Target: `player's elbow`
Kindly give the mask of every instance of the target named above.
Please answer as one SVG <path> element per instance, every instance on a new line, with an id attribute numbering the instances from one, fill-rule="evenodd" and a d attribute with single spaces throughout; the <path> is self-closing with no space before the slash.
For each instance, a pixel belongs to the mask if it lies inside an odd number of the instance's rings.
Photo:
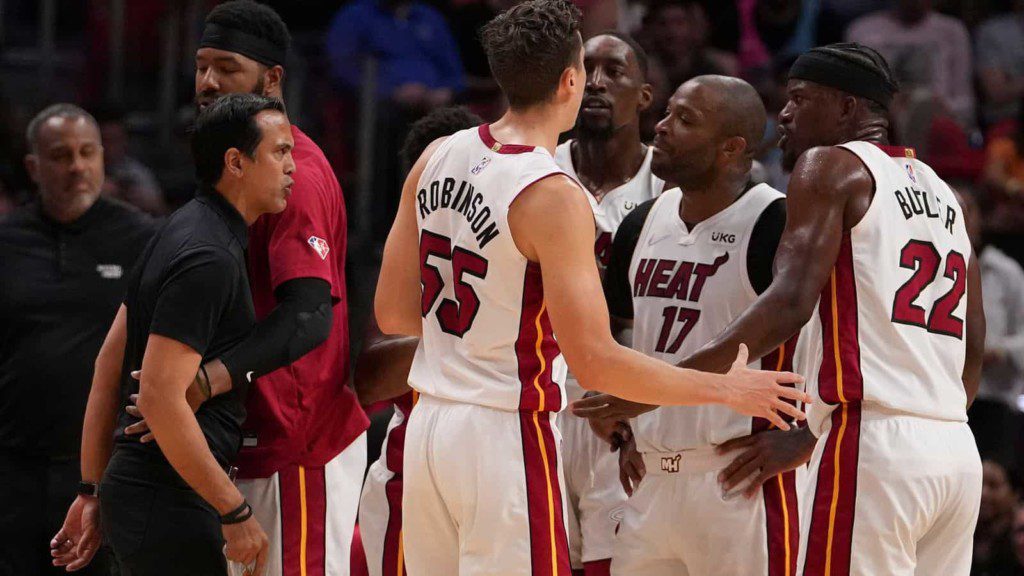
<path id="1" fill-rule="evenodd" d="M 818 293 L 807 290 L 804 286 L 795 286 L 778 290 L 775 295 L 776 302 L 771 308 L 777 312 L 776 320 L 780 332 L 784 332 L 786 337 L 796 333 L 811 319 L 818 301 Z"/>
<path id="2" fill-rule="evenodd" d="M 590 391 L 601 391 L 602 376 L 608 372 L 604 367 L 610 351 L 619 346 L 609 338 L 607 345 L 603 347 L 592 341 L 584 342 L 568 347 L 562 346 L 562 352 L 570 371 L 583 389 Z"/>
<path id="3" fill-rule="evenodd" d="M 331 304 L 327 302 L 321 304 L 311 311 L 297 313 L 295 319 L 295 330 L 293 336 L 289 341 L 288 356 L 288 363 L 292 363 L 324 343 L 329 337 L 333 322 L 333 312 Z"/>

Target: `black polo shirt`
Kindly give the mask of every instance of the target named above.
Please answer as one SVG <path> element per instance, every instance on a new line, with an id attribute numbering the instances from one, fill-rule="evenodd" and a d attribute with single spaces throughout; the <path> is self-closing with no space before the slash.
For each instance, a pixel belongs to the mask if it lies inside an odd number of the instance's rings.
<path id="1" fill-rule="evenodd" d="M 139 383 L 130 377 L 130 372 L 141 368 L 149 334 L 158 334 L 183 343 L 202 355 L 204 362 L 220 356 L 246 336 L 254 325 L 255 317 L 246 270 L 247 225 L 237 210 L 217 192 L 199 192 L 196 198 L 174 213 L 149 244 L 130 281 L 125 299 L 128 329 L 122 380 L 122 405 L 126 405 L 129 394 L 138 393 Z M 232 462 L 241 444 L 241 424 L 245 418 L 244 391 L 236 388 L 203 404 L 196 416 L 213 454 L 222 465 Z M 121 410 L 115 438 L 118 448 L 152 456 L 166 462 L 156 442 L 141 444 L 136 436 L 124 435 L 123 428 L 137 420 Z"/>
<path id="2" fill-rule="evenodd" d="M 0 450 L 58 459 L 76 457 L 80 450 L 82 424 L 93 373 L 94 361 L 124 295 L 130 271 L 156 227 L 152 219 L 140 211 L 119 201 L 101 198 L 77 220 L 66 225 L 51 220 L 36 203 L 19 209 L 0 219 Z"/>

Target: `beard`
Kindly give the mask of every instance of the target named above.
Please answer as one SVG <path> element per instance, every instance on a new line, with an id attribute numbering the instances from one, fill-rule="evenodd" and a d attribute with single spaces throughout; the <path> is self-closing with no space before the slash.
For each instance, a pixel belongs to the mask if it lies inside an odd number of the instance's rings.
<path id="1" fill-rule="evenodd" d="M 586 121 L 581 118 L 577 123 L 577 137 L 584 140 L 610 140 L 616 130 L 611 122 L 592 122 Z"/>

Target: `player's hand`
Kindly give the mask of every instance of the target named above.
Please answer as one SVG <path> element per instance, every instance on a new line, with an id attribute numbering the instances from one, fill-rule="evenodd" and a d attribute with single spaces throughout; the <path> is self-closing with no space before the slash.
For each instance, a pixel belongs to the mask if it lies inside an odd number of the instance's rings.
<path id="1" fill-rule="evenodd" d="M 618 460 L 619 468 L 619 476 L 620 482 L 625 492 L 628 496 L 632 496 L 633 492 L 645 475 L 646 471 L 641 454 L 637 450 L 634 438 L 630 435 L 629 439 L 622 442 L 619 448 Z"/>
<path id="2" fill-rule="evenodd" d="M 595 418 L 618 421 L 625 421 L 656 409 L 655 405 L 642 404 L 623 399 L 607 394 L 600 393 L 571 403 L 570 409 L 575 416 L 591 419 Z"/>
<path id="3" fill-rule="evenodd" d="M 788 431 L 769 430 L 733 439 L 718 446 L 716 450 L 720 454 L 740 451 L 733 461 L 719 474 L 718 479 L 726 494 L 730 494 L 745 481 L 742 491 L 747 498 L 754 498 L 765 482 L 781 473 L 795 469 L 809 460 L 813 452 L 817 439 L 807 428 L 799 428 Z"/>
<path id="4" fill-rule="evenodd" d="M 783 416 L 788 416 L 798 420 L 805 420 L 807 415 L 786 400 L 810 403 L 811 397 L 793 386 L 804 382 L 803 377 L 795 373 L 754 370 L 747 368 L 748 352 L 746 345 L 740 344 L 736 359 L 726 377 L 724 387 L 725 399 L 723 403 L 741 414 L 767 419 L 770 423 L 783 430 L 790 430 L 790 425 Z"/>
<path id="5" fill-rule="evenodd" d="M 267 559 L 269 544 L 268 538 L 254 516 L 252 516 L 243 522 L 235 524 L 228 524 L 222 525 L 222 531 L 226 543 L 224 549 L 225 556 L 230 561 L 244 565 L 243 576 L 263 576 Z"/>
<path id="6" fill-rule="evenodd" d="M 587 421 L 592 431 L 601 439 L 610 445 L 610 451 L 616 451 L 624 441 L 632 436 L 632 432 L 629 426 L 628 422 L 624 422 L 613 419 L 595 418 L 588 418 Z"/>
<path id="7" fill-rule="evenodd" d="M 71 504 L 62 527 L 50 542 L 50 548 L 53 566 L 62 567 L 69 572 L 80 570 L 88 565 L 98 550 L 101 543 L 99 501 L 97 497 L 79 495 Z"/>

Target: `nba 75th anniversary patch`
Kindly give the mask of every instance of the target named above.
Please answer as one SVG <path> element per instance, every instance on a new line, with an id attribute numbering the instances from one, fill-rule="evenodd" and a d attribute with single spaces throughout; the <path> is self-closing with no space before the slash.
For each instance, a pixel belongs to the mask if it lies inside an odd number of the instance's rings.
<path id="1" fill-rule="evenodd" d="M 306 242 L 315 250 L 322 260 L 325 260 L 330 250 L 329 246 L 325 240 L 316 236 L 311 236 Z"/>

